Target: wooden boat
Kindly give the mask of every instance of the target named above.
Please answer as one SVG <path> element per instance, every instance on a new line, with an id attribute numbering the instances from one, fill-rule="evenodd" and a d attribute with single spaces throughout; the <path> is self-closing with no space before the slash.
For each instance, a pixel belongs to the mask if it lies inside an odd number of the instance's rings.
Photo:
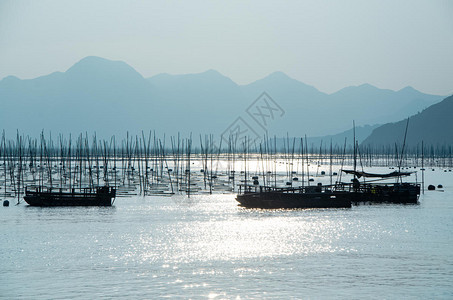
<path id="1" fill-rule="evenodd" d="M 363 202 L 382 203 L 411 204 L 417 204 L 420 193 L 420 184 L 417 183 L 403 182 L 402 177 L 411 175 L 414 172 L 402 172 L 396 171 L 385 174 L 379 174 L 363 172 L 351 170 L 342 170 L 343 172 L 354 175 L 353 183 L 349 184 L 337 184 L 336 190 L 344 190 L 351 194 L 351 200 L 355 203 Z M 359 182 L 358 178 L 362 177 L 367 178 L 377 178 L 382 179 L 395 178 L 396 182 L 392 183 L 366 182 Z"/>
<path id="2" fill-rule="evenodd" d="M 287 209 L 300 208 L 350 208 L 352 202 L 346 191 L 336 191 L 332 189 L 332 186 L 314 186 L 291 188 L 282 188 L 259 186 L 260 187 L 245 186 L 244 189 L 245 189 L 244 193 L 239 193 L 236 199 L 242 207 L 252 208 L 275 209 L 283 208 Z"/>
<path id="3" fill-rule="evenodd" d="M 26 187 L 24 199 L 30 206 L 110 206 L 113 204 L 112 199 L 114 199 L 116 195 L 116 190 L 112 187 L 106 186 L 91 188 L 66 189 L 31 186 L 30 187 Z"/>
<path id="4" fill-rule="evenodd" d="M 346 170 L 341 171 L 355 175 L 352 183 L 339 183 L 332 185 L 320 186 L 322 185 L 290 188 L 282 188 L 262 186 L 245 186 L 241 194 L 242 186 L 236 199 L 242 207 L 255 208 L 271 209 L 282 208 L 348 208 L 353 203 L 367 202 L 376 203 L 417 204 L 420 193 L 420 184 L 414 183 L 402 182 L 399 178 L 412 174 L 408 172 L 394 172 L 387 174 L 375 174 Z M 393 183 L 360 183 L 356 177 L 378 177 L 386 179 L 394 177 L 397 177 L 397 182 Z"/>

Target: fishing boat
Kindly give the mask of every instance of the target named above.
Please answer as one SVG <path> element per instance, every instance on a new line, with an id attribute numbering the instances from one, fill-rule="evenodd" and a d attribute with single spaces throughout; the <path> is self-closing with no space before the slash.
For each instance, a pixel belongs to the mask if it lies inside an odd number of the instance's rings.
<path id="1" fill-rule="evenodd" d="M 295 187 L 283 188 L 264 186 L 255 187 L 249 186 L 244 186 L 244 192 L 241 193 L 242 187 L 236 199 L 242 207 L 250 208 L 275 209 L 285 208 L 283 209 L 306 208 L 351 208 L 352 202 L 348 192 L 339 190 L 334 190 L 332 185 L 324 186 L 319 185 L 317 186 Z"/>
<path id="2" fill-rule="evenodd" d="M 415 172 L 401 172 L 402 162 L 404 156 L 404 152 L 409 122 L 409 117 L 407 121 L 401 153 L 398 165 L 398 171 L 394 171 L 390 173 L 382 174 L 371 173 L 362 171 L 357 171 L 357 162 L 358 146 L 355 137 L 355 123 L 354 126 L 354 170 L 341 170 L 342 172 L 353 175 L 352 184 L 350 183 L 346 185 L 338 183 L 336 189 L 347 191 L 350 195 L 351 200 L 355 203 L 365 202 L 376 203 L 414 204 L 417 204 L 420 193 L 420 183 L 403 182 L 403 177 L 407 177 Z M 380 182 L 380 180 L 396 179 L 394 183 Z M 374 178 L 377 180 L 365 182 L 365 178 Z M 363 182 L 358 181 L 363 177 Z"/>
<path id="3" fill-rule="evenodd" d="M 347 170 L 341 170 L 346 173 L 353 174 L 354 178 L 351 183 L 337 183 L 333 185 L 282 188 L 261 186 L 257 187 L 249 186 L 245 186 L 242 193 L 241 189 L 236 199 L 242 207 L 253 208 L 271 209 L 284 208 L 349 208 L 352 204 L 365 203 L 363 202 L 376 203 L 413 204 L 418 204 L 420 192 L 420 184 L 416 183 L 402 182 L 401 177 L 410 175 L 410 172 L 394 172 L 387 174 L 376 174 Z M 359 182 L 359 177 L 379 177 L 384 179 L 397 177 L 397 182 L 391 183 L 365 182 Z"/>
<path id="4" fill-rule="evenodd" d="M 366 202 L 377 203 L 413 204 L 417 204 L 420 193 L 420 183 L 403 182 L 402 177 L 409 176 L 414 172 L 405 172 L 395 171 L 390 173 L 384 174 L 366 173 L 368 172 L 349 170 L 342 170 L 342 172 L 354 175 L 354 178 L 351 183 L 345 184 L 340 183 L 336 185 L 336 190 L 340 191 L 344 191 L 350 194 L 351 201 L 354 203 Z M 374 181 L 373 182 L 359 181 L 360 177 L 367 178 L 379 178 L 376 180 L 383 180 L 391 178 L 395 178 L 396 182 L 391 183 Z"/>
<path id="5" fill-rule="evenodd" d="M 116 195 L 116 189 L 108 186 L 104 186 L 93 188 L 76 188 L 69 189 L 55 188 L 51 188 L 39 186 L 30 186 L 25 189 L 24 200 L 31 206 L 39 206 L 43 207 L 52 206 L 110 206 L 113 204 L 112 199 L 114 199 Z"/>

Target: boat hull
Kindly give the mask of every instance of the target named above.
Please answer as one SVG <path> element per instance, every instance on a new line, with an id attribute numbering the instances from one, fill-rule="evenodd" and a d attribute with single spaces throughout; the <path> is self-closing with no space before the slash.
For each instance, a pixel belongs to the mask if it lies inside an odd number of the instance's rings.
<path id="1" fill-rule="evenodd" d="M 37 190 L 33 191 L 27 190 L 24 199 L 30 206 L 39 206 L 43 207 L 58 206 L 112 206 L 112 200 L 115 196 L 116 191 L 107 187 L 99 189 L 95 192 L 85 192 L 81 193 L 71 192 L 56 192 L 52 191 L 48 192 L 44 192 Z"/>
<path id="2" fill-rule="evenodd" d="M 420 184 L 399 183 L 390 185 L 378 185 L 366 184 L 355 187 L 351 185 L 336 186 L 334 190 L 329 186 L 323 186 L 282 189 L 266 187 L 260 187 L 258 191 L 239 194 L 236 199 L 242 207 L 271 209 L 280 208 L 350 208 L 352 203 L 357 204 L 362 202 L 377 203 L 410 204 L 418 204 L 418 199 L 420 192 Z"/>
<path id="3" fill-rule="evenodd" d="M 365 192 L 351 192 L 351 199 L 353 203 L 367 202 L 374 203 L 382 203 L 405 204 L 418 204 L 418 200 L 420 193 L 420 185 L 406 185 L 396 185 L 392 187 L 387 189 L 381 186 L 376 186 L 366 190 Z"/>
<path id="4" fill-rule="evenodd" d="M 53 206 L 111 206 L 112 204 L 111 197 L 105 196 L 85 196 L 81 197 L 73 196 L 66 196 L 44 195 L 35 195 L 31 196 L 25 196 L 24 199 L 30 206 L 40 206 L 44 207 Z"/>
<path id="5" fill-rule="evenodd" d="M 268 192 L 263 192 L 261 193 L 247 193 L 238 195 L 236 199 L 240 204 L 240 206 L 251 208 L 275 209 L 286 208 L 284 209 L 301 208 L 351 208 L 351 200 L 348 198 L 346 193 L 290 193 Z"/>

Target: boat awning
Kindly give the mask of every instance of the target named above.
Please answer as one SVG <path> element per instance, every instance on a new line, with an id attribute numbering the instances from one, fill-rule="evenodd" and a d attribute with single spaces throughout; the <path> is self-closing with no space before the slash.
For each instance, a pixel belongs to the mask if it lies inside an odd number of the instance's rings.
<path id="1" fill-rule="evenodd" d="M 352 174 L 358 177 L 359 178 L 363 176 L 364 177 L 386 178 L 393 177 L 408 176 L 412 174 L 414 172 L 401 172 L 395 171 L 390 173 L 384 174 L 379 174 L 363 172 L 359 171 L 349 170 L 340 170 L 348 174 Z"/>

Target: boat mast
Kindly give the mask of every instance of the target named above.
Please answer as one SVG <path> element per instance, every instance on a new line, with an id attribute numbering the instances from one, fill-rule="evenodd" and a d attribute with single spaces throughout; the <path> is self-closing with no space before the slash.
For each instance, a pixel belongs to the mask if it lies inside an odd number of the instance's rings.
<path id="1" fill-rule="evenodd" d="M 356 138 L 355 127 L 355 122 L 353 119 L 353 155 L 354 173 L 354 179 L 356 179 L 356 175 L 357 157 Z"/>
<path id="2" fill-rule="evenodd" d="M 424 169 L 425 171 L 424 164 L 424 142 L 422 139 L 422 169 L 421 167 L 422 173 L 422 192 L 424 195 Z"/>
<path id="3" fill-rule="evenodd" d="M 407 134 L 409 121 L 409 119 L 408 117 L 406 124 L 404 139 L 402 148 L 401 153 L 398 169 L 398 172 L 400 172 L 403 158 L 404 154 L 404 152 L 406 141 Z M 402 182 L 402 178 L 400 177 L 399 178 Z"/>
<path id="4" fill-rule="evenodd" d="M 333 156 L 332 141 L 332 140 L 331 138 L 330 145 L 330 184 L 332 187 L 332 176 L 333 176 L 332 172 Z"/>

